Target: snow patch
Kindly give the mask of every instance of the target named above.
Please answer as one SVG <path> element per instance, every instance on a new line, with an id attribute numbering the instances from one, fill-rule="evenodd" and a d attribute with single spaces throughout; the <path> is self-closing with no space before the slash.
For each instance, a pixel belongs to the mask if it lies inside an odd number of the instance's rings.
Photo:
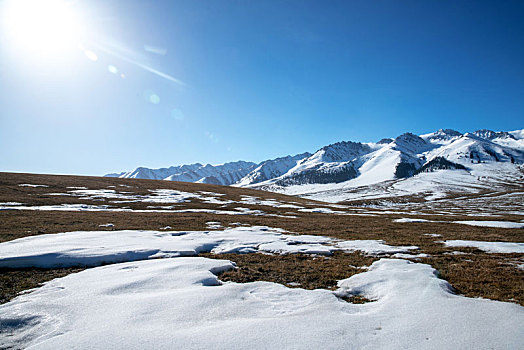
<path id="1" fill-rule="evenodd" d="M 356 251 L 361 251 L 367 254 L 372 255 L 381 255 L 388 254 L 405 253 L 410 251 L 408 250 L 415 250 L 419 248 L 416 246 L 391 246 L 386 244 L 381 240 L 351 240 L 349 241 L 344 241 L 337 243 L 337 247 L 345 251 L 351 252 Z"/>
<path id="2" fill-rule="evenodd" d="M 455 221 L 454 223 L 469 225 L 473 226 L 488 227 L 509 228 L 524 228 L 524 223 L 513 222 L 503 221 L 477 221 L 471 220 L 473 221 Z"/>
<path id="3" fill-rule="evenodd" d="M 270 282 L 236 283 L 221 283 L 214 274 L 233 268 L 232 262 L 200 258 L 177 258 L 125 263 L 94 268 L 51 281 L 29 294 L 23 295 L 0 307 L 0 323 L 8 326 L 8 335 L 0 338 L 0 347 L 51 349 L 89 348 L 94 349 L 122 348 L 245 349 L 319 348 L 342 349 L 444 349 L 459 348 L 482 349 L 518 349 L 524 342 L 524 309 L 520 305 L 454 295 L 450 284 L 436 277 L 436 271 L 427 265 L 396 259 L 383 259 L 373 263 L 369 270 L 340 281 L 338 291 L 292 289 Z M 336 297 L 349 295 L 360 295 L 377 301 L 364 304 L 349 304 Z"/>
<path id="4" fill-rule="evenodd" d="M 9 206 L 19 206 L 23 205 L 23 203 L 15 202 L 0 202 L 0 207 Z"/>
<path id="5" fill-rule="evenodd" d="M 410 218 L 399 218 L 401 219 L 397 219 L 393 220 L 393 222 L 400 223 L 424 222 L 432 222 L 432 221 L 424 219 Z"/>
<path id="6" fill-rule="evenodd" d="M 298 209 L 299 212 L 315 213 L 332 214 L 340 214 L 344 215 L 347 214 L 346 212 L 342 211 L 333 210 L 329 208 L 325 208 L 319 207 L 321 208 L 308 208 Z"/>
<path id="7" fill-rule="evenodd" d="M 166 258 L 197 255 L 202 252 L 209 252 L 217 254 L 232 253 L 253 253 L 257 252 L 279 254 L 299 253 L 328 255 L 337 250 L 349 252 L 358 251 L 372 255 L 379 255 L 410 252 L 408 251 L 419 248 L 415 246 L 390 246 L 379 240 L 366 240 L 344 241 L 322 236 L 284 234 L 284 230 L 262 226 L 229 228 L 221 231 L 133 231 L 129 230 L 117 231 L 83 231 L 33 236 L 0 243 L 0 267 L 18 268 L 29 267 L 39 267 L 46 268 L 70 266 L 95 266 L 105 263 L 114 263 L 159 258 Z"/>
<path id="8" fill-rule="evenodd" d="M 448 240 L 443 242 L 446 246 L 451 247 L 473 247 L 484 251 L 490 253 L 524 253 L 524 243 L 506 242 L 491 242 L 479 241 L 457 240 Z"/>

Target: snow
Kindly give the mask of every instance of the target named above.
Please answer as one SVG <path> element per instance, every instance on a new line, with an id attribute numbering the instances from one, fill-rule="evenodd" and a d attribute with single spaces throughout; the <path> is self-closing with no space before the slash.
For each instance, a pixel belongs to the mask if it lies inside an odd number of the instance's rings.
<path id="1" fill-rule="evenodd" d="M 206 228 L 212 230 L 219 229 L 223 228 L 222 224 L 220 222 L 210 221 L 211 222 L 206 222 Z"/>
<path id="2" fill-rule="evenodd" d="M 362 166 L 359 168 L 360 176 L 352 180 L 348 181 L 347 186 L 353 187 L 364 186 L 379 182 L 390 180 L 394 179 L 394 174 L 396 166 L 400 160 L 400 152 L 391 148 L 392 146 L 388 146 L 380 149 L 365 157 Z"/>
<path id="3" fill-rule="evenodd" d="M 131 211 L 131 209 L 115 208 L 110 208 L 106 205 L 98 205 L 76 204 L 47 205 L 39 206 L 25 206 L 18 204 L 15 205 L 7 203 L 2 203 L 0 206 L 0 210 L 28 210 L 51 211 L 107 211 L 111 210 L 116 211 Z"/>
<path id="4" fill-rule="evenodd" d="M 450 143 L 454 141 L 462 135 L 462 134 L 454 130 L 448 129 L 440 129 L 436 132 L 425 134 L 419 136 L 427 142 L 437 145 L 445 145 Z"/>
<path id="5" fill-rule="evenodd" d="M 114 231 L 82 231 L 32 236 L 0 243 L 0 267 L 18 268 L 29 267 L 40 267 L 45 268 L 71 266 L 95 266 L 105 263 L 112 263 L 150 259 L 197 255 L 202 252 L 211 252 L 216 254 L 233 253 L 252 253 L 257 252 L 279 254 L 297 253 L 330 255 L 334 251 L 340 250 L 348 252 L 359 251 L 373 255 L 404 253 L 419 247 L 414 246 L 390 246 L 379 240 L 365 240 L 343 241 L 322 236 L 284 234 L 284 230 L 262 226 L 238 227 L 212 231 L 134 231 L 130 230 Z"/>
<path id="6" fill-rule="evenodd" d="M 236 283 L 221 283 L 214 274 L 234 267 L 231 262 L 201 258 L 176 258 L 124 263 L 90 269 L 48 282 L 42 287 L 0 306 L 0 322 L 3 326 L 0 347 L 47 349 L 109 349 L 113 348 L 204 349 L 387 349 L 518 349 L 524 343 L 524 309 L 519 305 L 453 295 L 449 283 L 436 277 L 436 272 L 431 266 L 395 259 L 383 259 L 372 264 L 369 270 L 338 282 L 338 291 L 291 288 L 270 282 Z M 350 304 L 336 297 L 357 294 L 376 301 L 364 304 Z"/>
<path id="7" fill-rule="evenodd" d="M 361 251 L 371 255 L 381 255 L 388 254 L 405 253 L 410 250 L 414 250 L 419 248 L 416 246 L 393 246 L 387 245 L 381 240 L 352 240 L 348 241 L 343 241 L 338 243 L 337 247 L 349 252 L 356 251 Z"/>
<path id="8" fill-rule="evenodd" d="M 299 212 L 320 213 L 327 214 L 346 214 L 346 212 L 342 211 L 333 210 L 329 208 L 324 208 L 320 207 L 318 208 L 306 208 L 298 209 Z"/>
<path id="9" fill-rule="evenodd" d="M 269 214 L 263 211 L 240 207 L 234 208 L 234 210 L 220 210 L 200 208 L 186 209 L 172 209 L 174 206 L 162 206 L 163 209 L 158 209 L 138 210 L 126 208 L 111 207 L 107 205 L 68 204 L 54 205 L 34 206 L 8 205 L 4 205 L 0 204 L 0 210 L 25 210 L 48 211 L 94 211 L 123 212 L 146 213 L 206 213 L 220 215 L 244 215 L 267 216 L 287 218 L 291 218 L 295 219 L 298 217 L 291 215 L 287 215 Z"/>
<path id="10" fill-rule="evenodd" d="M 269 206 L 277 208 L 303 208 L 302 206 L 298 206 L 293 204 L 286 203 L 282 203 L 278 201 L 275 199 L 261 200 L 260 198 L 253 196 L 242 195 L 241 198 L 241 204 L 256 205 Z"/>
<path id="11" fill-rule="evenodd" d="M 524 253 L 524 243 L 506 242 L 490 242 L 480 241 L 458 240 L 448 240 L 443 242 L 445 245 L 451 247 L 473 247 L 484 251 L 490 253 Z"/>
<path id="12" fill-rule="evenodd" d="M 519 140 L 524 139 L 524 129 L 520 129 L 518 130 L 510 131 L 509 133 L 517 139 Z"/>
<path id="13" fill-rule="evenodd" d="M 505 221 L 476 221 L 472 220 L 474 221 L 455 221 L 454 223 L 469 225 L 474 226 L 488 227 L 509 228 L 524 228 L 524 223 L 513 222 Z"/>
<path id="14" fill-rule="evenodd" d="M 205 195 L 214 196 L 224 196 L 227 194 L 223 193 L 219 193 L 206 191 L 197 191 L 200 193 Z"/>
<path id="15" fill-rule="evenodd" d="M 95 190 L 79 189 L 70 191 L 67 193 L 51 193 L 48 195 L 61 196 L 75 196 L 81 199 L 97 200 L 98 199 L 112 199 L 114 203 L 128 203 L 135 202 L 158 203 L 182 203 L 191 201 L 193 199 L 197 199 L 207 204 L 230 204 L 234 202 L 230 200 L 221 200 L 215 197 L 223 195 L 210 192 L 204 192 L 200 191 L 200 194 L 175 190 L 169 189 L 158 189 L 148 190 L 152 193 L 148 195 L 137 195 L 132 192 L 118 192 L 113 189 L 99 189 Z M 202 194 L 212 194 L 211 196 Z"/>
<path id="16" fill-rule="evenodd" d="M 416 254 L 397 253 L 395 255 L 394 253 L 391 257 L 395 258 L 408 259 L 417 259 L 422 258 L 429 257 L 429 255 L 424 253 Z"/>
<path id="17" fill-rule="evenodd" d="M 273 178 L 278 177 L 284 174 L 294 167 L 300 162 L 311 156 L 311 153 L 304 153 L 302 154 L 298 154 L 294 156 L 288 156 L 279 158 L 272 160 L 268 160 L 261 163 L 252 171 L 234 185 L 237 186 L 246 186 L 252 184 L 257 183 Z"/>
<path id="18" fill-rule="evenodd" d="M 424 222 L 432 222 L 432 221 L 424 219 L 410 218 L 401 218 L 393 220 L 393 222 L 400 223 Z"/>
<path id="19" fill-rule="evenodd" d="M 269 187 L 265 189 L 289 195 L 294 195 L 309 199 L 319 200 L 334 203 L 348 200 L 375 199 L 417 195 L 423 195 L 428 200 L 436 200 L 445 198 L 451 193 L 477 193 L 482 190 L 494 190 L 498 188 L 504 191 L 508 182 L 521 182 L 518 165 L 500 162 L 472 164 L 467 165 L 470 171 L 458 170 L 439 170 L 428 173 L 421 173 L 412 177 L 379 182 L 371 181 L 363 181 L 367 178 L 363 175 L 342 183 L 296 185 L 284 187 Z"/>
<path id="20" fill-rule="evenodd" d="M 441 234 L 437 234 L 427 233 L 423 235 L 426 235 L 424 236 L 437 237 L 441 237 Z"/>
<path id="21" fill-rule="evenodd" d="M 20 184 L 17 186 L 22 187 L 31 187 L 35 188 L 40 187 L 49 187 L 48 185 L 34 184 Z"/>
<path id="22" fill-rule="evenodd" d="M 287 208 L 296 209 L 304 207 L 293 204 L 281 202 L 275 199 L 271 199 L 263 200 L 257 197 L 252 196 L 242 195 L 240 201 L 226 200 L 216 198 L 226 194 L 203 191 L 196 193 L 187 192 L 169 189 L 158 189 L 148 190 L 152 194 L 144 195 L 138 195 L 131 192 L 118 192 L 113 189 L 99 189 L 95 190 L 81 189 L 76 189 L 65 193 L 50 193 L 47 195 L 60 196 L 73 196 L 89 200 L 108 199 L 115 203 L 128 203 L 137 202 L 165 204 L 189 202 L 194 199 L 199 200 L 206 204 L 230 205 L 234 203 L 269 206 L 277 208 Z"/>

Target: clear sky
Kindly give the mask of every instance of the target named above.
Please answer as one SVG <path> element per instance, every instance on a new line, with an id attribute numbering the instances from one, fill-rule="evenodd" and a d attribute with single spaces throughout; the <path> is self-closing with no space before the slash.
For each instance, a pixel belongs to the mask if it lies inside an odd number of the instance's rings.
<path id="1" fill-rule="evenodd" d="M 131 170 L 137 166 L 160 167 L 198 162 L 214 164 L 238 160 L 256 161 L 314 150 L 341 140 L 376 141 L 408 131 L 420 134 L 447 127 L 463 132 L 479 129 L 505 130 L 524 129 L 524 1 L 463 1 L 457 0 L 357 1 L 171 0 L 38 0 L 39 6 L 29 0 L 0 0 L 0 171 L 101 175 L 113 171 Z"/>

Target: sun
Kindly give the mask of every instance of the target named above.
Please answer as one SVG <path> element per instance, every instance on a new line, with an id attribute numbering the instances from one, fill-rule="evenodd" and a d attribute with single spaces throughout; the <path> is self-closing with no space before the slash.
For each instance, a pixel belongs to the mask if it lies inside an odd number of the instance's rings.
<path id="1" fill-rule="evenodd" d="M 23 50 L 30 54 L 39 56 L 60 55 L 65 51 L 76 48 L 80 43 L 80 39 L 82 32 L 82 26 L 80 18 L 75 12 L 71 1 L 61 0 L 6 0 L 3 5 L 3 10 L 4 14 L 3 21 L 5 26 L 5 30 L 10 42 L 16 45 L 17 49 Z"/>

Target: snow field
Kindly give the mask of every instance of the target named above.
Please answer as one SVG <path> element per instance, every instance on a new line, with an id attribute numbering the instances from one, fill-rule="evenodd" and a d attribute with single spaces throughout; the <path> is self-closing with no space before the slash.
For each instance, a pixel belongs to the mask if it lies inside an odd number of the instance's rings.
<path id="1" fill-rule="evenodd" d="M 367 254 L 376 255 L 406 253 L 419 248 L 415 246 L 390 246 L 379 240 L 365 240 L 343 241 L 321 236 L 283 234 L 283 230 L 261 226 L 229 228 L 217 231 L 109 231 L 83 231 L 41 235 L 22 238 L 0 244 L 0 267 L 16 268 L 33 267 L 41 267 L 46 268 L 72 266 L 96 266 L 105 263 L 114 263 L 159 258 L 165 258 L 196 255 L 202 252 L 210 252 L 218 254 L 231 253 L 263 253 L 282 254 L 299 253 L 329 255 L 338 250 L 347 252 L 360 251 Z M 218 225 L 214 221 L 208 225 Z"/>
<path id="2" fill-rule="evenodd" d="M 369 270 L 338 282 L 338 291 L 293 289 L 271 282 L 235 283 L 221 283 L 214 274 L 233 268 L 232 262 L 193 257 L 122 263 L 90 269 L 48 282 L 42 287 L 0 306 L 0 347 L 28 347 L 36 349 L 78 348 L 101 349 L 123 348 L 196 349 L 208 348 L 219 349 L 303 349 L 307 348 L 356 349 L 439 349 L 462 348 L 489 349 L 518 349 L 523 343 L 524 308 L 514 304 L 452 295 L 450 284 L 436 277 L 436 271 L 427 265 L 395 259 L 382 259 L 372 264 Z M 357 294 L 376 301 L 364 304 L 350 304 L 337 297 Z"/>

